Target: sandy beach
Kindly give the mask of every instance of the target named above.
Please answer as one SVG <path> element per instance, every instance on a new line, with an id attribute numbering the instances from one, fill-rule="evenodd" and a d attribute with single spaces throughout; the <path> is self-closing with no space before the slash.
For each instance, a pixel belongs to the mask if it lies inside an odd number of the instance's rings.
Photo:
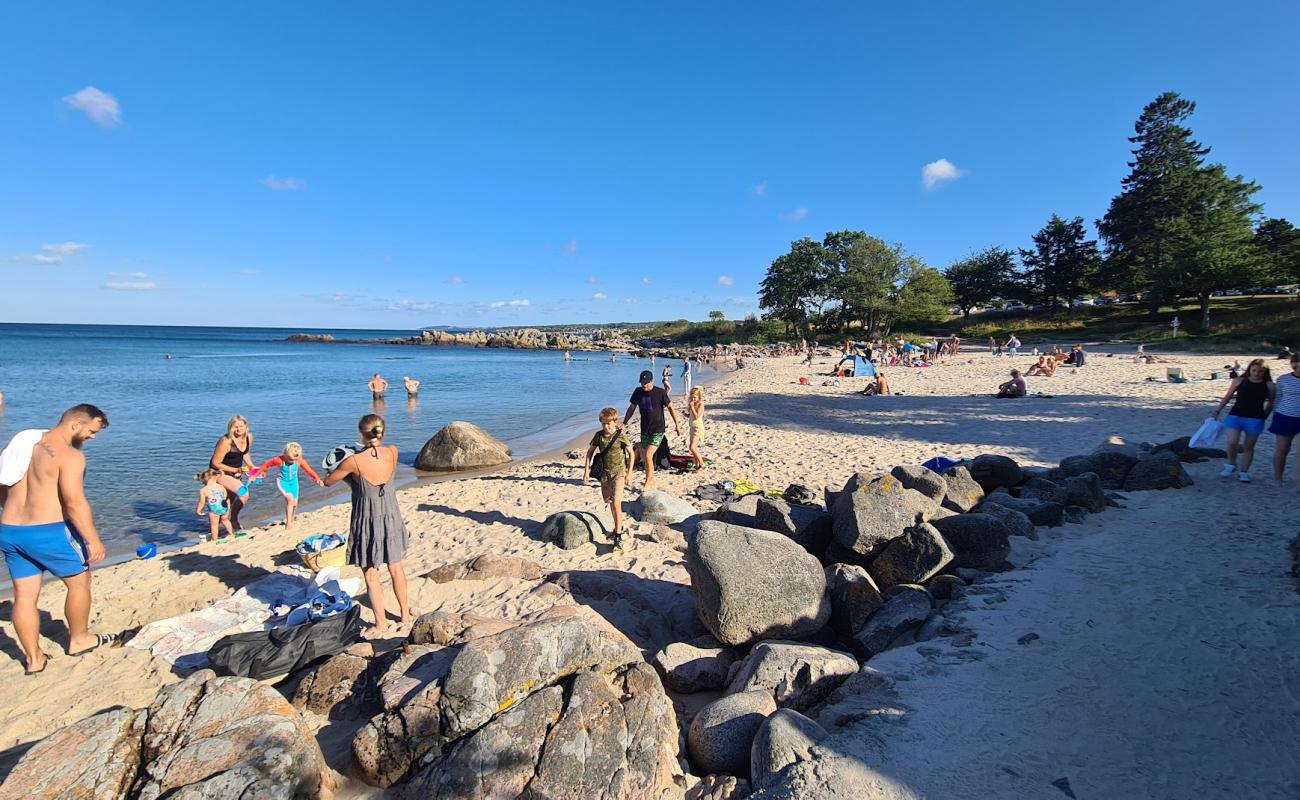
<path id="1" fill-rule="evenodd" d="M 872 716 L 834 732 L 833 749 L 889 797 L 1083 797 L 1298 796 L 1300 769 L 1292 742 L 1300 730 L 1300 595 L 1288 574 L 1297 492 L 1292 472 L 1285 490 L 1271 485 L 1272 436 L 1261 436 L 1252 485 L 1218 480 L 1219 462 L 1188 465 L 1197 485 L 1183 490 L 1131 494 L 1126 505 L 1079 524 L 1044 530 L 1040 541 L 1015 538 L 1011 560 L 1020 568 L 984 583 L 945 610 L 946 623 L 972 635 L 891 650 L 869 664 L 895 680 L 894 713 Z M 1120 355 L 1093 352 L 1086 368 L 1029 380 L 1029 390 L 1052 396 L 997 401 L 990 396 L 1011 366 L 1029 367 L 1032 356 L 994 358 L 979 350 L 932 369 L 885 369 L 897 396 L 867 397 L 854 394 L 866 380 L 826 378 L 833 358 L 820 358 L 811 370 L 793 358 L 758 360 L 707 390 L 706 455 L 716 463 L 704 473 L 661 474 L 658 488 L 685 498 L 700 484 L 742 478 L 764 487 L 838 488 L 852 473 L 881 471 L 936 456 L 1008 455 L 1027 465 L 1050 465 L 1112 437 L 1161 442 L 1192 433 L 1227 387 L 1226 380 L 1200 380 L 1232 357 L 1176 355 L 1192 382 L 1165 383 L 1166 364 L 1134 364 L 1130 347 Z M 565 552 L 539 539 L 540 522 L 557 510 L 601 511 L 598 488 L 580 485 L 581 462 L 557 454 L 481 475 L 406 488 L 399 495 L 413 545 L 406 562 L 416 614 L 441 609 L 511 619 L 558 602 L 535 581 L 505 579 L 441 583 L 418 577 L 441 565 L 491 553 L 536 561 L 548 573 L 590 574 L 634 581 L 629 597 L 592 606 L 648 653 L 692 622 L 688 578 L 680 552 L 651 538 L 650 526 L 636 523 L 634 547 L 616 555 L 606 542 Z M 54 582 L 42 594 L 44 647 L 53 657 L 44 675 L 26 678 L 7 609 L 0 611 L 0 689 L 9 700 L 0 714 L 0 767 L 7 771 L 30 743 L 60 727 L 113 705 L 146 706 L 159 687 L 182 678 L 167 664 L 129 646 L 72 658 L 63 654 L 62 587 Z M 233 543 L 211 543 L 95 571 L 91 630 L 118 631 L 202 608 L 296 560 L 292 545 L 309 533 L 347 530 L 348 505 L 338 504 L 301 514 L 294 532 L 270 524 Z M 347 741 L 355 726 L 314 720 L 344 798 L 382 795 L 347 775 Z M 592 430 L 600 406 L 626 407 L 624 396 L 592 399 Z M 825 796 L 855 796 L 848 785 L 820 787 Z M 399 647 L 405 627 L 377 647 Z M 702 512 L 717 504 L 695 501 Z"/>

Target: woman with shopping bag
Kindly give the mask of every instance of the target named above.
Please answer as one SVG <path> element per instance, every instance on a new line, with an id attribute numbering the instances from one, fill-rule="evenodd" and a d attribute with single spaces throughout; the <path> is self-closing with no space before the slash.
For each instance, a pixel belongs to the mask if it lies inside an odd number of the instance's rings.
<path id="1" fill-rule="evenodd" d="M 1272 409 L 1276 395 L 1276 388 L 1269 369 L 1263 359 L 1256 358 L 1248 363 L 1245 374 L 1233 380 L 1212 416 L 1216 420 L 1230 401 L 1236 400 L 1222 426 L 1227 432 L 1226 463 L 1219 477 L 1230 478 L 1235 474 L 1240 482 L 1246 483 L 1251 481 L 1249 471 L 1253 461 L 1256 442 L 1264 427 L 1265 421 Z M 1241 462 L 1238 466 L 1239 446 Z"/>

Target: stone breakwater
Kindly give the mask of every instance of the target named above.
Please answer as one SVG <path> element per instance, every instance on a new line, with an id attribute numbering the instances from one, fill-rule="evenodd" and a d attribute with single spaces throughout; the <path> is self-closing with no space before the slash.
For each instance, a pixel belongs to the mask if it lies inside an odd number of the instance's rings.
<path id="1" fill-rule="evenodd" d="M 330 334 L 294 334 L 286 338 L 288 342 L 450 346 L 543 350 L 601 350 L 630 351 L 638 348 L 633 343 L 620 337 L 604 339 L 525 328 L 488 331 L 471 331 L 456 333 L 438 330 L 425 330 L 414 336 L 379 339 L 351 339 L 337 338 Z"/>

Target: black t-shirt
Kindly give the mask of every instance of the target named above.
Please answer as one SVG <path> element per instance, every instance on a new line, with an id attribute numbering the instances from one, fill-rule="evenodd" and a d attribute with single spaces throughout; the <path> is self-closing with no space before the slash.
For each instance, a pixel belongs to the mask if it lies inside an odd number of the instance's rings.
<path id="1" fill-rule="evenodd" d="M 640 415 L 641 434 L 645 435 L 666 432 L 665 417 L 665 408 L 670 405 L 670 398 L 663 389 L 657 386 L 653 387 L 648 391 L 638 386 L 631 395 L 630 403 L 638 407 Z"/>

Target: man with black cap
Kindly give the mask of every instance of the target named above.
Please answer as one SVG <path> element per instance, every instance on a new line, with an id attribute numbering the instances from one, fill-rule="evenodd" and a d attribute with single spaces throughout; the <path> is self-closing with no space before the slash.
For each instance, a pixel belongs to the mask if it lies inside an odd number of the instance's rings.
<path id="1" fill-rule="evenodd" d="M 666 435 L 665 408 L 672 417 L 676 435 L 681 436 L 679 420 L 667 394 L 662 388 L 655 386 L 653 373 L 647 370 L 641 372 L 639 378 L 640 384 L 631 395 L 630 404 L 623 421 L 626 427 L 634 412 L 640 410 L 640 436 L 638 454 L 645 466 L 646 476 L 643 490 L 654 489 L 654 457 L 656 450 L 664 441 Z"/>

